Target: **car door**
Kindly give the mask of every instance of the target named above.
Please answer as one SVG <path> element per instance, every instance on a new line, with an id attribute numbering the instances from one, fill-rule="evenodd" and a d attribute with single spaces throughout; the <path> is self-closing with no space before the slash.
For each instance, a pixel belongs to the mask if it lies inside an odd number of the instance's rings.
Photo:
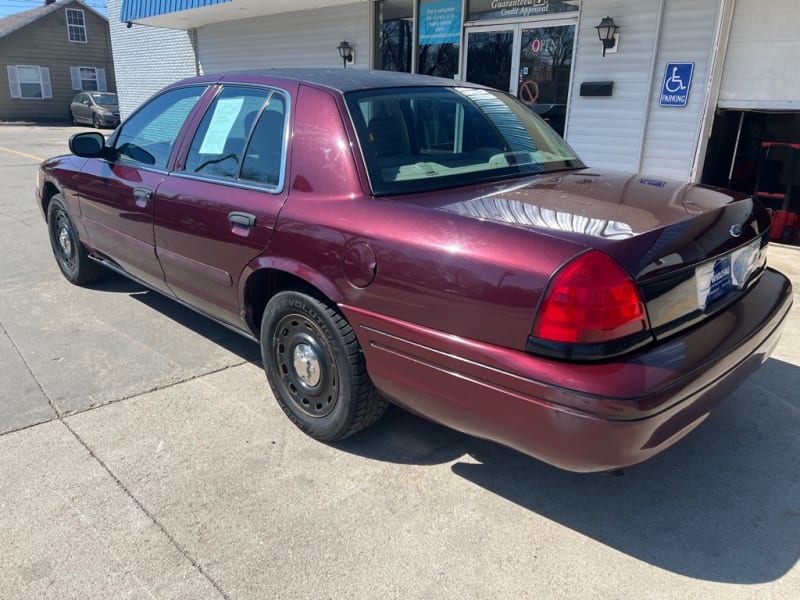
<path id="1" fill-rule="evenodd" d="M 86 105 L 87 99 L 86 94 L 78 94 L 73 100 L 71 104 L 71 110 L 74 116 L 77 121 L 83 121 L 85 118 Z"/>
<path id="2" fill-rule="evenodd" d="M 278 214 L 286 198 L 284 179 L 287 141 L 289 96 L 286 92 L 269 88 L 229 85 L 222 88 L 203 116 L 186 152 L 170 177 L 159 186 L 155 202 L 155 239 L 157 255 L 164 270 L 167 283 L 177 297 L 213 317 L 242 328 L 237 290 L 240 276 L 247 263 L 264 251 L 270 240 Z"/>
<path id="3" fill-rule="evenodd" d="M 82 171 L 78 190 L 82 216 L 92 248 L 114 262 L 132 276 L 161 291 L 168 291 L 160 264 L 155 253 L 153 222 L 153 198 L 158 187 L 167 175 L 168 162 L 184 122 L 205 90 L 206 86 L 193 86 L 170 90 L 156 97 L 134 114 L 108 143 L 113 148 L 112 159 L 89 159 Z"/>

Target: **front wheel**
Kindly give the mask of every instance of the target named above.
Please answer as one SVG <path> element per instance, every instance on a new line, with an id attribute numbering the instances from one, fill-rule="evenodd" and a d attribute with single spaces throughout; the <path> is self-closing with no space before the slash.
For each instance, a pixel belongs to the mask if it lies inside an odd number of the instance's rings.
<path id="1" fill-rule="evenodd" d="M 93 115 L 92 120 L 92 121 L 94 128 L 99 129 L 103 126 L 102 125 L 100 121 L 97 116 L 98 115 Z"/>
<path id="2" fill-rule="evenodd" d="M 72 283 L 78 285 L 85 285 L 100 278 L 105 272 L 104 267 L 90 259 L 86 250 L 82 244 L 66 209 L 62 196 L 58 193 L 50 201 L 47 212 L 47 221 L 51 246 L 58 266 L 65 278 Z"/>
<path id="3" fill-rule="evenodd" d="M 269 383 L 280 406 L 295 425 L 307 434 L 320 441 L 331 442 L 343 439 L 372 424 L 382 416 L 388 404 L 376 391 L 367 373 L 364 357 L 355 335 L 349 324 L 332 304 L 297 291 L 285 291 L 277 294 L 267 304 L 261 326 L 261 345 L 263 362 Z"/>

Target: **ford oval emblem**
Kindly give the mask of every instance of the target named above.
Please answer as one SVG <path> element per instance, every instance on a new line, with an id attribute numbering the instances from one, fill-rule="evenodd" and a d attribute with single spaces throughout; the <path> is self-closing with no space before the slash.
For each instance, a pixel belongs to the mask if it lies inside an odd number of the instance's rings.
<path id="1" fill-rule="evenodd" d="M 732 226 L 731 226 L 729 231 L 731 236 L 735 238 L 737 238 L 741 236 L 743 230 L 741 225 L 740 224 L 736 224 Z"/>

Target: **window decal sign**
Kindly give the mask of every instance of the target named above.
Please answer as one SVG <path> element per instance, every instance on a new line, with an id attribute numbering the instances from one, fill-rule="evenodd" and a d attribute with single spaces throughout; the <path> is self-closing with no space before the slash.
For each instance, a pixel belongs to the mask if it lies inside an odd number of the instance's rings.
<path id="1" fill-rule="evenodd" d="M 227 139 L 240 112 L 243 104 L 244 99 L 240 97 L 238 98 L 220 98 L 217 103 L 209 126 L 200 148 L 199 152 L 202 154 L 221 154 L 224 150 Z"/>
<path id="2" fill-rule="evenodd" d="M 461 31 L 462 0 L 435 0 L 433 1 L 420 3 L 419 30 L 419 45 L 454 43 L 459 43 Z"/>
<path id="3" fill-rule="evenodd" d="M 667 63 L 660 96 L 660 105 L 671 107 L 684 107 L 687 105 L 689 92 L 695 63 Z"/>

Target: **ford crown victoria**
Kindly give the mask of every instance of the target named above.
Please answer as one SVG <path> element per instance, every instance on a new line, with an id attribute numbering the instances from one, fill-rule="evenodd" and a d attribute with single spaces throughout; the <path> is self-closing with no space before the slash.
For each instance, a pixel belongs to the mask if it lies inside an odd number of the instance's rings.
<path id="1" fill-rule="evenodd" d="M 171 85 L 142 106 L 106 139 L 94 131 L 74 135 L 69 153 L 41 164 L 37 192 L 58 266 L 71 283 L 87 285 L 111 269 L 194 309 L 260 344 L 268 381 L 285 414 L 305 433 L 327 443 L 339 440 L 375 423 L 390 402 L 466 433 L 498 442 L 570 471 L 602 471 L 636 464 L 667 448 L 700 424 L 772 352 L 792 301 L 790 282 L 765 264 L 770 217 L 752 198 L 704 186 L 590 168 L 531 110 L 507 94 L 475 85 L 411 75 L 353 70 L 274 70 L 194 78 Z"/>

